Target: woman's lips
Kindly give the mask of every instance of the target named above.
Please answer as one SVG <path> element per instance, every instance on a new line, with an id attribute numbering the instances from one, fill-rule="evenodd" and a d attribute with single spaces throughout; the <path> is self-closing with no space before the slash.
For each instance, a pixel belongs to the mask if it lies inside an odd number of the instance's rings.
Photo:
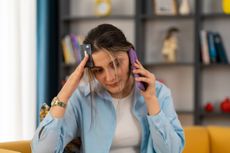
<path id="1" fill-rule="evenodd" d="M 107 86 L 114 87 L 118 85 L 118 82 L 110 84 L 107 84 Z"/>

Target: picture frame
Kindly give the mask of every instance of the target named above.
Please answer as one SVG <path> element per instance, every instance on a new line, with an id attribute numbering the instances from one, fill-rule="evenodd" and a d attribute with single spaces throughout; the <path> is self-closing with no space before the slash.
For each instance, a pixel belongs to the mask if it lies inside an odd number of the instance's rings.
<path id="1" fill-rule="evenodd" d="M 154 1 L 153 6 L 154 4 L 154 14 L 159 15 L 177 15 L 177 5 L 176 0 L 152 0 Z"/>

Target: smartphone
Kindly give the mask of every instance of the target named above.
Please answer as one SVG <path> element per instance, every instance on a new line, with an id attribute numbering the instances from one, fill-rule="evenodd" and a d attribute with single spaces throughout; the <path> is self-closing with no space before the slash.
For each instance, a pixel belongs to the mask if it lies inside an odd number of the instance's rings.
<path id="1" fill-rule="evenodd" d="M 86 67 L 92 68 L 94 65 L 93 59 L 92 56 L 91 44 L 83 44 L 80 46 L 81 50 L 81 54 L 80 52 L 81 58 L 81 62 L 83 60 L 85 55 L 85 50 L 89 56 L 89 58 L 85 66 Z"/>
<path id="2" fill-rule="evenodd" d="M 137 56 L 136 52 L 132 47 L 128 52 L 130 64 L 131 70 L 132 71 L 135 69 L 137 68 L 134 66 L 135 61 L 138 59 Z M 145 91 L 147 87 L 147 83 L 143 82 L 136 81 L 138 82 L 136 82 L 138 87 L 138 88 L 144 91 Z M 139 77 L 141 76 L 137 74 L 133 74 L 135 78 L 138 77 Z"/>

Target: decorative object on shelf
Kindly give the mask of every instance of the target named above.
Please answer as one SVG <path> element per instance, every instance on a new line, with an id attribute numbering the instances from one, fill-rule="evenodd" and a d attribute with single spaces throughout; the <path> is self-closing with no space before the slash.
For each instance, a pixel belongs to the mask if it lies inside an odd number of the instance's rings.
<path id="1" fill-rule="evenodd" d="M 40 117 L 40 122 L 43 120 L 48 113 L 50 108 L 46 103 L 43 103 L 40 109 L 40 115 L 39 113 Z"/>
<path id="2" fill-rule="evenodd" d="M 220 108 L 222 112 L 226 113 L 230 113 L 230 98 L 226 97 L 228 98 L 225 98 L 220 104 Z"/>
<path id="3" fill-rule="evenodd" d="M 190 8 L 189 1 L 187 0 L 182 0 L 179 8 L 179 14 L 182 15 L 186 15 L 190 14 Z"/>
<path id="4" fill-rule="evenodd" d="M 178 47 L 178 35 L 179 31 L 178 28 L 174 27 L 170 27 L 167 31 L 163 44 L 162 52 L 165 62 L 167 62 L 171 63 L 176 62 L 176 51 Z"/>
<path id="5" fill-rule="evenodd" d="M 111 0 L 98 0 L 94 1 L 96 2 L 96 15 L 99 16 L 109 16 L 111 13 L 111 7 L 112 9 L 111 4 Z"/>
<path id="6" fill-rule="evenodd" d="M 222 4 L 223 12 L 226 14 L 230 14 L 230 0 L 222 0 Z"/>
<path id="7" fill-rule="evenodd" d="M 156 15 L 176 15 L 177 13 L 177 7 L 176 0 L 154 0 L 154 10 L 156 11 L 154 11 Z"/>
<path id="8" fill-rule="evenodd" d="M 214 108 L 213 103 L 209 102 L 205 104 L 204 108 L 205 112 L 213 112 L 214 110 Z"/>

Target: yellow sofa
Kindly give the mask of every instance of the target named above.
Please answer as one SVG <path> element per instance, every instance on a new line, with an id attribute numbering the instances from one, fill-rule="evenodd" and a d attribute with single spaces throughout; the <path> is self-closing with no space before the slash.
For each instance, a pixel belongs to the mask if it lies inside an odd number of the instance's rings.
<path id="1" fill-rule="evenodd" d="M 203 126 L 194 126 L 190 127 L 186 127 L 184 128 L 185 132 L 185 137 L 186 141 L 185 148 L 183 152 L 184 153 L 230 153 L 230 127 L 210 126 L 205 127 Z"/>
<path id="2" fill-rule="evenodd" d="M 193 126 L 189 127 L 184 127 L 186 143 L 185 146 L 183 153 L 230 153 L 230 127 L 210 126 L 205 127 L 203 126 Z M 11 153 L 11 152 L 5 152 L 1 150 L 2 149 L 4 149 L 16 151 L 22 153 L 31 153 L 30 145 L 30 141 L 17 141 L 19 142 L 14 142 L 0 143 L 0 149 L 0 153 Z M 16 153 L 17 152 L 13 152 L 12 153 Z"/>
<path id="3" fill-rule="evenodd" d="M 8 142 L 0 143 L 0 153 L 31 153 L 30 141 L 28 140 L 24 140 L 26 141 L 22 141 Z"/>

